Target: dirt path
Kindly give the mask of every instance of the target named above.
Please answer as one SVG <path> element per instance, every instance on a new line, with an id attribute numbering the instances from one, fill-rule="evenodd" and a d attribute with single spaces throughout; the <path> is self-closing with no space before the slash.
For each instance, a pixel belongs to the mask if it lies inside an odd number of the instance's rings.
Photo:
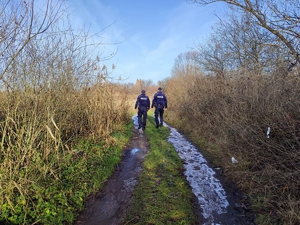
<path id="1" fill-rule="evenodd" d="M 169 127 L 171 134 L 168 141 L 173 143 L 176 150 L 182 159 L 186 169 L 185 174 L 195 195 L 193 200 L 195 212 L 199 225 L 254 225 L 253 220 L 253 216 L 248 213 L 246 207 L 241 201 L 241 196 L 231 187 L 222 183 L 222 177 L 217 169 L 212 169 L 194 146 L 188 142 L 173 128 Z M 88 200 L 85 206 L 85 210 L 81 213 L 74 225 L 117 225 L 122 224 L 122 220 L 130 203 L 133 192 L 137 184 L 137 177 L 142 168 L 143 159 L 149 150 L 149 144 L 146 138 L 137 128 L 137 122 L 134 117 L 134 134 L 128 145 L 124 150 L 123 159 L 113 175 L 107 182 L 99 193 Z M 186 160 L 182 155 L 187 156 Z"/>
<path id="2" fill-rule="evenodd" d="M 149 149 L 149 145 L 144 135 L 134 128 L 134 135 L 129 144 L 124 150 L 122 163 L 119 166 L 112 177 L 107 182 L 101 192 L 89 199 L 86 204 L 85 209 L 78 218 L 74 225 L 116 225 L 121 224 L 121 220 L 125 214 L 127 208 L 131 200 L 132 194 L 134 189 L 137 184 L 137 177 L 142 165 L 143 159 Z"/>

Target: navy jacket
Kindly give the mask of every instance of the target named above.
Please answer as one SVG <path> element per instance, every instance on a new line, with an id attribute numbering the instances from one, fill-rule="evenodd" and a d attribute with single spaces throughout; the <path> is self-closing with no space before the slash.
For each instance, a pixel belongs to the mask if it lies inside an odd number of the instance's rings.
<path id="1" fill-rule="evenodd" d="M 154 96 L 152 102 L 151 108 L 153 108 L 154 105 L 155 107 L 159 105 L 161 105 L 165 108 L 167 108 L 167 99 L 164 93 L 160 92 L 157 92 Z"/>
<path id="2" fill-rule="evenodd" d="M 149 98 L 146 94 L 142 94 L 138 96 L 135 104 L 135 110 L 138 107 L 146 107 L 148 110 L 150 107 L 150 102 Z"/>

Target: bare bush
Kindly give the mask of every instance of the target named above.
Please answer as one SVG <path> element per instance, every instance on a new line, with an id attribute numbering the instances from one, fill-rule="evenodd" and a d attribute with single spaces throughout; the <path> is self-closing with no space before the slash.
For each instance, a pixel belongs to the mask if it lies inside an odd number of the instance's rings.
<path id="1" fill-rule="evenodd" d="M 1 176 L 0 187 L 0 221 L 4 220 L 17 224 L 28 224 L 49 222 L 49 217 L 55 225 L 54 215 L 59 215 L 56 220 L 72 222 L 68 213 L 76 210 L 70 201 L 74 201 L 78 204 L 82 204 L 81 196 L 73 196 L 73 192 L 64 192 L 62 183 L 65 175 L 63 169 L 66 164 L 72 167 L 72 155 L 74 151 L 74 147 L 79 141 L 90 139 L 104 143 L 111 144 L 113 140 L 110 135 L 118 126 L 128 120 L 128 110 L 126 93 L 122 93 L 108 81 L 108 73 L 102 70 L 101 56 L 97 56 L 95 50 L 102 43 L 90 43 L 89 38 L 89 33 L 84 31 L 76 32 L 69 27 L 62 27 L 60 21 L 68 22 L 67 18 L 63 18 L 63 8 L 51 1 L 46 1 L 46 8 L 41 9 L 35 5 L 35 1 L 6 1 L 0 3 L 3 7 L 1 17 L 4 22 L 0 29 L 1 40 L 0 45 L 1 59 L 1 69 L 0 78 L 2 86 L 1 92 L 0 119 L 0 170 Z M 56 196 L 51 202 L 51 195 Z M 85 188 L 82 184 L 81 194 Z M 86 162 L 84 157 L 82 163 Z M 56 206 L 61 204 L 61 208 Z M 58 16 L 61 20 L 57 21 Z"/>
<path id="2" fill-rule="evenodd" d="M 168 120 L 180 129 L 185 130 L 194 141 L 200 143 L 203 138 L 207 146 L 204 151 L 217 164 L 222 167 L 228 179 L 235 182 L 252 200 L 252 208 L 256 210 L 264 210 L 265 217 L 261 216 L 258 220 L 260 224 L 271 223 L 278 219 L 287 224 L 294 224 L 299 223 L 299 182 L 299 178 L 300 119 L 298 115 L 300 108 L 300 103 L 298 99 L 300 84 L 298 76 L 290 75 L 284 79 L 280 75 L 266 76 L 242 75 L 225 76 L 225 84 L 220 82 L 216 77 L 183 75 L 172 77 L 167 84 L 168 94 L 171 108 L 168 112 Z M 232 156 L 238 159 L 239 164 L 231 164 L 230 160 Z M 267 136 L 268 127 L 270 127 L 270 137 Z"/>
<path id="3" fill-rule="evenodd" d="M 207 45 L 199 46 L 198 50 L 191 58 L 190 54 L 180 55 L 175 63 L 171 78 L 166 81 L 166 87 L 170 108 L 166 117 L 174 125 L 185 132 L 195 143 L 206 147 L 202 150 L 214 163 L 222 167 L 226 177 L 244 191 L 251 201 L 250 208 L 259 214 L 256 223 L 261 224 L 300 224 L 299 205 L 299 163 L 300 155 L 299 151 L 300 121 L 299 113 L 300 103 L 298 99 L 300 84 L 298 62 L 299 64 L 299 1 L 286 1 L 278 0 L 274 1 L 214 0 L 190 0 L 192 2 L 204 5 L 216 2 L 223 2 L 232 7 L 234 14 L 229 17 L 227 22 L 223 17 L 214 29 L 214 33 Z M 232 155 L 240 162 L 236 164 L 230 163 Z M 205 77 L 199 68 L 204 69 Z"/>

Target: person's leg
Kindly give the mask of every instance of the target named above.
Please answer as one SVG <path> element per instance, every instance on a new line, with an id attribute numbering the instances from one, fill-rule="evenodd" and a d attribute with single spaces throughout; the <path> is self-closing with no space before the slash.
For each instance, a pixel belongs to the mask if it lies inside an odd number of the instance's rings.
<path id="1" fill-rule="evenodd" d="M 156 128 L 158 128 L 159 124 L 158 117 L 159 111 L 157 107 L 155 109 L 155 118 Z"/>
<path id="2" fill-rule="evenodd" d="M 163 124 L 163 117 L 164 109 L 162 109 L 164 108 L 160 109 L 160 126 L 164 125 Z"/>
<path id="3" fill-rule="evenodd" d="M 143 130 L 144 130 L 146 126 L 147 114 L 147 109 L 145 108 L 143 108 L 142 117 L 143 115 L 142 126 Z"/>
<path id="4" fill-rule="evenodd" d="M 142 113 L 141 109 L 138 109 L 138 126 L 139 124 L 138 128 L 139 130 L 142 126 L 142 120 L 141 116 L 142 118 Z"/>

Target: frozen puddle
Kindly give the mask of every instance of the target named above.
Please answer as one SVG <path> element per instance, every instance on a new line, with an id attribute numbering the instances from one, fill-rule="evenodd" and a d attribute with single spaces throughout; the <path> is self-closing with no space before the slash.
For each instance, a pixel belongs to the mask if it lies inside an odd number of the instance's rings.
<path id="1" fill-rule="evenodd" d="M 195 147 L 190 143 L 174 128 L 169 127 L 164 123 L 170 130 L 170 135 L 168 139 L 169 142 L 172 143 L 177 152 L 179 156 L 184 162 L 185 174 L 186 178 L 190 185 L 194 194 L 198 198 L 199 204 L 203 211 L 203 216 L 206 221 L 205 225 L 212 224 L 218 224 L 213 215 L 226 213 L 226 209 L 229 204 L 227 200 L 225 191 L 219 181 L 219 180 L 214 177 L 215 172 L 209 167 L 208 168 L 207 162 Z"/>
<path id="2" fill-rule="evenodd" d="M 132 115 L 132 119 L 134 124 L 135 129 L 139 128 L 138 127 L 138 118 L 136 113 L 133 117 Z"/>
<path id="3" fill-rule="evenodd" d="M 131 150 L 131 155 L 133 155 L 139 151 L 139 149 L 135 148 Z"/>
<path id="4" fill-rule="evenodd" d="M 136 113 L 132 118 L 134 124 L 134 128 L 137 129 L 138 129 L 138 118 Z M 142 129 L 139 129 L 139 133 L 141 137 L 142 136 L 144 132 L 143 131 Z"/>

